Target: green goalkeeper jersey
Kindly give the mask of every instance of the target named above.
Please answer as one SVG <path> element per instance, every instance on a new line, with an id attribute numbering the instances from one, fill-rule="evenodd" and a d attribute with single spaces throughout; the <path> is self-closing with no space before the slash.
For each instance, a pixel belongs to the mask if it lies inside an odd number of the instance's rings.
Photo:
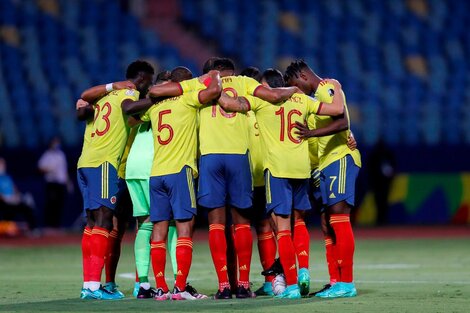
<path id="1" fill-rule="evenodd" d="M 154 151 L 154 145 L 151 124 L 147 122 L 140 125 L 133 143 L 128 156 L 126 168 L 126 180 L 133 179 L 149 179 L 152 165 L 153 161 Z"/>

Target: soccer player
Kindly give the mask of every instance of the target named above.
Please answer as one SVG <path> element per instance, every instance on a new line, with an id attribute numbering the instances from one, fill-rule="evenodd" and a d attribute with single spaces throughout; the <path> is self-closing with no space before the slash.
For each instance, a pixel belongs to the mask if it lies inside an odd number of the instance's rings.
<path id="1" fill-rule="evenodd" d="M 100 85 L 89 89 L 82 94 L 82 99 L 89 103 L 101 97 L 96 103 L 78 107 L 78 117 L 82 120 L 87 120 L 82 153 L 78 162 L 78 182 L 83 197 L 84 207 L 87 218 L 87 222 L 82 239 L 83 267 L 84 282 L 81 294 L 81 299 L 117 299 L 122 298 L 122 294 L 109 292 L 102 288 L 100 284 L 102 271 L 108 251 L 109 237 L 110 232 L 113 228 L 113 215 L 119 195 L 118 176 L 117 171 L 127 140 L 129 128 L 121 106 L 128 102 L 133 102 L 139 100 L 139 94 L 146 92 L 152 81 L 154 70 L 149 63 L 142 61 L 135 61 L 129 65 L 126 72 L 127 86 L 135 86 L 137 89 L 128 89 L 114 90 L 115 84 Z"/>
<path id="2" fill-rule="evenodd" d="M 200 173 L 198 189 L 198 204 L 209 209 L 208 217 L 209 221 L 209 244 L 219 283 L 219 287 L 215 299 L 228 299 L 232 298 L 227 272 L 227 246 L 225 234 L 226 214 L 226 207 L 230 208 L 235 226 L 235 232 L 234 236 L 239 268 L 239 279 L 236 298 L 247 298 L 253 296 L 249 286 L 249 276 L 252 251 L 252 238 L 247 209 L 252 207 L 252 182 L 248 154 L 248 132 L 246 115 L 234 113 L 228 114 L 218 105 L 208 107 L 203 107 L 200 111 L 200 126 L 199 137 L 201 154 L 200 163 Z M 223 89 L 233 95 L 253 95 L 273 103 L 287 99 L 298 89 L 294 87 L 273 89 L 260 84 L 252 78 L 241 76 L 234 76 L 235 67 L 232 61 L 226 58 L 219 58 L 214 61 L 214 69 L 219 70 L 222 78 Z M 167 84 L 162 86 L 155 86 L 148 92 L 153 96 L 172 96 L 179 95 L 186 91 L 183 84 L 177 87 Z"/>
<path id="3" fill-rule="evenodd" d="M 206 297 L 199 294 L 191 294 L 186 285 L 192 258 L 192 236 L 194 220 L 196 213 L 196 198 L 194 184 L 194 176 L 199 175 L 196 164 L 197 150 L 197 113 L 199 108 L 220 96 L 221 88 L 219 73 L 214 71 L 210 73 L 211 80 L 207 88 L 197 92 L 186 93 L 181 96 L 166 99 L 149 108 L 141 117 L 142 121 L 150 121 L 152 125 L 155 149 L 150 181 L 150 219 L 154 223 L 151 247 L 152 262 L 157 286 L 156 300 L 193 300 Z M 165 243 L 168 230 L 168 223 L 173 218 L 175 219 L 178 232 L 176 252 L 178 270 L 173 293 L 170 293 L 165 279 L 166 247 Z M 192 77 L 191 71 L 183 67 L 178 67 L 171 72 L 172 81 L 178 82 Z M 130 104 L 125 111 L 134 113 L 138 108 Z"/>
<path id="4" fill-rule="evenodd" d="M 129 154 L 126 169 L 126 181 L 133 204 L 133 214 L 137 221 L 138 228 L 134 245 L 135 260 L 138 280 L 134 289 L 134 296 L 140 299 L 153 298 L 156 294 L 156 290 L 150 287 L 148 276 L 150 261 L 150 242 L 153 225 L 150 221 L 150 207 L 149 184 L 150 173 L 153 161 L 154 151 L 154 144 L 151 124 L 147 122 L 138 126 Z M 177 270 L 176 259 L 176 228 L 174 224 L 169 226 L 168 243 L 173 271 L 176 277 Z M 157 75 L 155 84 L 160 84 L 164 82 L 169 81 L 171 72 L 167 71 L 163 71 Z"/>
<path id="5" fill-rule="evenodd" d="M 255 112 L 266 151 L 265 162 L 265 175 L 267 212 L 271 213 L 277 229 L 278 246 L 280 258 L 286 279 L 287 287 L 285 291 L 276 297 L 283 298 L 300 298 L 301 294 L 297 281 L 296 258 L 291 229 L 291 217 L 293 212 L 296 221 L 301 220 L 304 215 L 297 211 L 305 211 L 311 209 L 308 197 L 308 178 L 310 174 L 310 166 L 308 156 L 308 143 L 295 137 L 292 131 L 296 121 L 303 122 L 311 114 L 320 114 L 337 115 L 342 114 L 344 109 L 342 97 L 333 97 L 332 105 L 324 105 L 304 94 L 295 94 L 286 101 L 277 105 L 272 105 L 255 97 L 231 97 L 224 93 L 219 100 L 220 105 L 227 111 L 245 112 L 251 110 Z M 283 83 L 283 76 L 278 70 L 266 70 L 263 76 L 267 81 L 278 80 Z M 339 91 L 341 87 L 337 81 L 330 81 Z"/>
<path id="6" fill-rule="evenodd" d="M 271 224 L 272 220 L 266 212 L 266 202 L 264 176 L 264 150 L 263 143 L 260 137 L 260 130 L 254 112 L 247 112 L 249 133 L 249 153 L 252 170 L 252 176 L 254 189 L 253 192 L 253 207 L 252 212 L 253 220 L 257 234 L 258 244 L 258 250 L 261 264 L 264 271 L 274 263 L 277 249 L 275 236 Z M 284 86 L 283 84 L 273 85 L 268 85 L 266 79 L 261 80 L 262 74 L 257 67 L 248 67 L 241 72 L 240 75 L 250 77 L 261 82 L 262 85 L 274 88 Z M 265 295 L 274 296 L 272 282 L 275 276 L 271 275 L 266 275 L 264 284 L 254 292 L 258 296 Z M 275 83 L 275 81 L 270 82 Z"/>
<path id="7" fill-rule="evenodd" d="M 338 280 L 329 288 L 315 295 L 323 298 L 354 297 L 357 293 L 353 280 L 353 260 L 355 245 L 350 219 L 351 209 L 354 205 L 355 191 L 355 183 L 361 164 L 361 158 L 358 150 L 351 151 L 347 145 L 348 136 L 350 132 L 348 123 L 348 128 L 341 132 L 328 136 L 318 137 L 318 147 L 320 178 L 320 186 L 323 203 L 326 207 L 326 221 L 331 227 L 333 237 L 325 243 L 332 246 L 332 256 L 330 253 L 330 259 L 337 268 L 338 272 Z M 325 83 L 303 60 L 292 62 L 286 70 L 287 83 L 298 87 L 306 94 L 314 94 L 317 99 L 323 103 L 330 103 L 336 94 L 344 98 L 344 93 L 338 93 L 336 86 Z M 302 125 L 297 125 L 302 138 L 316 137 L 318 133 Z M 317 129 L 332 122 L 331 118 L 325 117 L 317 117 L 315 122 Z M 348 117 L 347 106 L 344 115 Z"/>

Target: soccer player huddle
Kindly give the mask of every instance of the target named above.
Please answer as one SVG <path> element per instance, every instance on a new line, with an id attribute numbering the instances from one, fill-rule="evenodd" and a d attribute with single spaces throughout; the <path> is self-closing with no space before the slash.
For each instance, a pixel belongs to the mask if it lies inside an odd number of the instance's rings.
<path id="1" fill-rule="evenodd" d="M 154 82 L 154 68 L 146 61 L 135 61 L 128 66 L 125 81 L 96 86 L 84 91 L 76 104 L 78 118 L 86 123 L 82 153 L 79 160 L 77 174 L 87 220 L 82 239 L 83 283 L 81 299 L 119 299 L 124 297 L 115 282 L 121 242 L 130 213 L 136 218 L 138 228 L 135 241 L 136 282 L 133 295 L 139 299 L 153 298 L 157 300 L 194 300 L 207 298 L 186 282 L 192 262 L 192 237 L 198 208 L 207 212 L 209 228 L 209 246 L 218 281 L 214 299 L 251 298 L 259 294 L 294 300 L 310 294 L 309 255 L 309 234 L 305 221 L 307 212 L 314 206 L 321 214 L 330 282 L 318 291 L 309 295 L 322 298 L 353 297 L 357 294 L 353 279 L 354 238 L 350 222 L 350 212 L 354 204 L 355 182 L 362 162 L 350 129 L 349 116 L 341 84 L 333 79 L 320 79 L 303 60 L 293 61 L 283 74 L 274 68 L 262 72 L 251 66 L 236 76 L 234 63 L 230 59 L 214 57 L 204 63 L 203 75 L 193 78 L 191 71 L 184 67 L 158 73 Z M 260 259 L 266 282 L 255 292 L 251 291 L 249 278 L 253 242 L 251 226 L 256 229 Z M 172 290 L 165 280 L 167 246 L 169 250 L 175 281 Z M 156 282 L 155 288 L 151 287 L 148 276 L 151 263 Z M 103 268 L 106 274 L 105 285 L 100 284 Z"/>

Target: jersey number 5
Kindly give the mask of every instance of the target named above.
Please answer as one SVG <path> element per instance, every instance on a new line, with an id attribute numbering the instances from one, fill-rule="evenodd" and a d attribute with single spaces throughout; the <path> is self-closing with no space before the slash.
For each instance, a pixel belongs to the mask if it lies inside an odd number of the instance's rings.
<path id="1" fill-rule="evenodd" d="M 112 107 L 111 106 L 107 101 L 101 108 L 99 104 L 96 104 L 96 108 L 94 121 L 95 131 L 91 133 L 91 137 L 95 137 L 95 133 L 98 136 L 102 136 L 106 134 L 110 128 L 110 122 L 109 117 L 112 111 Z M 104 121 L 105 125 L 103 129 L 101 130 L 97 128 L 102 124 L 101 120 Z M 99 115 L 101 115 L 101 119 L 97 122 Z M 104 113 L 105 111 L 106 109 L 106 113 Z"/>
<path id="2" fill-rule="evenodd" d="M 162 138 L 159 134 L 157 137 L 157 139 L 160 145 L 166 145 L 170 143 L 173 138 L 174 134 L 174 131 L 171 125 L 163 123 L 163 116 L 171 113 L 171 110 L 164 110 L 159 112 L 158 123 L 158 132 L 161 133 L 164 129 L 168 130 L 169 134 L 168 138 L 164 140 Z"/>
<path id="3" fill-rule="evenodd" d="M 297 139 L 292 136 L 292 130 L 295 126 L 295 122 L 292 121 L 292 116 L 295 115 L 301 116 L 302 114 L 301 112 L 295 109 L 292 110 L 287 113 L 287 134 L 290 141 L 297 144 L 301 143 L 301 139 Z M 280 109 L 275 112 L 275 114 L 280 116 L 280 141 L 284 141 L 285 139 L 286 125 L 285 119 L 286 121 L 284 107 L 281 107 Z"/>

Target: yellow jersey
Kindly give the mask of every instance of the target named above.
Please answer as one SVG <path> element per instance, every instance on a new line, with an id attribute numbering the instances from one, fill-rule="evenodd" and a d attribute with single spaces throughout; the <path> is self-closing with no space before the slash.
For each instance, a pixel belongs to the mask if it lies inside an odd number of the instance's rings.
<path id="1" fill-rule="evenodd" d="M 250 103 L 251 110 L 255 112 L 265 150 L 264 159 L 264 169 L 268 169 L 273 177 L 283 178 L 304 179 L 310 177 L 310 166 L 308 141 L 300 140 L 294 133 L 295 122 L 303 123 L 310 114 L 317 114 L 320 105 L 319 101 L 304 94 L 295 94 L 282 104 L 274 105 L 255 97 L 246 97 Z"/>
<path id="2" fill-rule="evenodd" d="M 249 140 L 247 115 L 235 112 L 227 113 L 217 104 L 214 105 L 202 107 L 200 111 L 200 127 L 199 134 L 201 155 L 212 154 L 244 154 L 248 151 Z M 228 76 L 221 78 L 223 90 L 230 96 L 252 96 L 256 90 L 260 85 L 257 81 L 251 78 L 243 76 Z"/>
<path id="3" fill-rule="evenodd" d="M 182 93 L 194 91 L 199 91 L 206 88 L 206 86 L 202 83 L 200 82 L 198 78 L 191 78 L 193 79 L 186 80 L 179 83 L 181 88 Z"/>
<path id="4" fill-rule="evenodd" d="M 249 153 L 252 170 L 253 186 L 256 187 L 264 186 L 264 167 L 263 160 L 265 151 L 264 149 L 262 139 L 261 141 L 259 126 L 255 116 L 255 112 L 249 111 L 251 112 L 247 112 L 249 133 Z"/>
<path id="5" fill-rule="evenodd" d="M 316 137 L 309 137 L 308 139 L 309 155 L 311 171 L 319 167 L 318 146 L 318 138 Z M 307 124 L 309 129 L 315 129 L 316 127 L 316 115 L 313 114 L 309 116 L 307 120 Z"/>
<path id="6" fill-rule="evenodd" d="M 150 108 L 141 116 L 141 120 L 151 122 L 154 140 L 154 157 L 150 176 L 159 176 L 179 173 L 182 169 L 186 165 L 192 168 L 194 177 L 198 175 L 196 158 L 197 154 L 197 112 L 201 105 L 198 98 L 199 91 L 183 93 L 183 95 L 166 99 L 154 105 Z"/>
<path id="7" fill-rule="evenodd" d="M 127 123 L 127 118 L 121 108 L 121 103 L 128 98 L 136 102 L 139 98 L 139 92 L 136 90 L 124 89 L 111 92 L 99 100 L 94 105 L 95 114 L 93 122 L 88 130 L 89 124 L 87 124 L 87 130 L 85 133 L 84 143 L 77 167 L 79 168 L 88 167 L 97 167 L 106 162 L 112 164 L 117 170 L 127 141 L 129 130 Z"/>
<path id="8" fill-rule="evenodd" d="M 320 137 L 318 137 L 318 145 L 319 167 L 320 170 L 324 169 L 325 167 L 349 154 L 353 159 L 355 164 L 359 167 L 361 167 L 361 156 L 358 149 L 352 151 L 348 148 L 347 143 L 350 132 L 350 125 L 348 125 L 348 129 L 332 135 Z M 334 86 L 329 83 L 324 85 L 319 85 L 315 93 L 315 98 L 324 103 L 331 103 L 334 92 Z M 316 115 L 315 120 L 316 128 L 321 128 L 326 126 L 332 122 L 332 118 L 328 116 L 322 116 Z M 342 97 L 343 95 L 345 108 L 344 114 L 350 115 L 349 114 L 344 93 L 342 91 Z"/>

